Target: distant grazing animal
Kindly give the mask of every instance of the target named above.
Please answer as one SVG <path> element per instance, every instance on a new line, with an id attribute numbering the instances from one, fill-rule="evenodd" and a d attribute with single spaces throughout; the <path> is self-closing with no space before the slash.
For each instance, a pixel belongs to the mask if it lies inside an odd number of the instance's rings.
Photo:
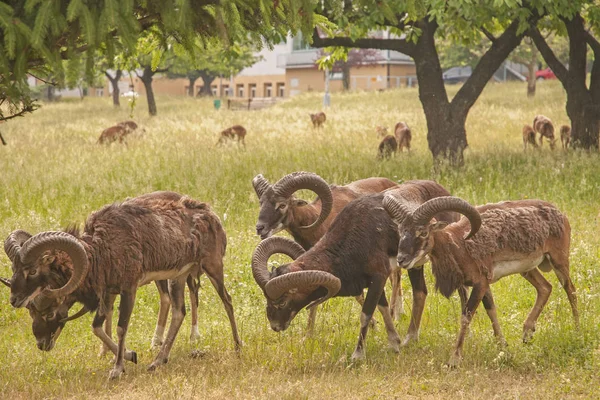
<path id="1" fill-rule="evenodd" d="M 377 126 L 376 129 L 377 136 L 382 138 L 388 135 L 388 127 L 386 126 Z"/>
<path id="2" fill-rule="evenodd" d="M 398 122 L 395 126 L 394 130 L 394 134 L 396 138 L 398 149 L 401 153 L 404 147 L 410 152 L 410 145 L 412 137 L 411 130 L 405 122 Z"/>
<path id="3" fill-rule="evenodd" d="M 129 130 L 131 132 L 137 129 L 138 127 L 137 123 L 133 122 L 135 121 L 127 120 L 129 121 L 124 121 L 117 124 L 118 125 L 122 126 Z"/>
<path id="4" fill-rule="evenodd" d="M 184 298 L 186 281 L 190 275 L 195 278 L 206 272 L 222 301 L 230 321 L 236 349 L 241 347 L 230 297 L 224 285 L 223 259 L 226 248 L 227 239 L 219 219 L 207 204 L 173 192 L 154 192 L 106 206 L 88 217 L 83 232 L 43 232 L 33 236 L 22 230 L 13 231 L 5 241 L 4 248 L 12 263 L 13 276 L 10 281 L 11 291 L 10 301 L 13 307 L 26 307 L 31 303 L 39 310 L 49 310 L 52 315 L 65 303 L 65 299 L 73 297 L 88 310 L 96 312 L 92 325 L 94 333 L 116 354 L 115 364 L 109 376 L 112 380 L 124 373 L 124 360 L 137 361 L 137 355 L 125 348 L 126 335 L 138 287 L 156 280 L 168 280 L 172 314 L 169 330 L 158 354 L 148 369 L 153 370 L 166 362 L 186 312 Z M 116 293 L 120 295 L 119 315 L 117 332 L 118 345 L 101 329 Z"/>
<path id="5" fill-rule="evenodd" d="M 385 159 L 383 158 L 389 159 L 392 155 L 396 153 L 398 146 L 398 144 L 395 136 L 388 135 L 383 138 L 378 147 L 378 159 Z"/>
<path id="6" fill-rule="evenodd" d="M 562 145 L 564 150 L 567 150 L 570 143 L 571 137 L 571 127 L 567 125 L 562 125 L 560 129 L 560 133 Z"/>
<path id="7" fill-rule="evenodd" d="M 285 230 L 293 236 L 294 240 L 307 250 L 314 246 L 327 231 L 337 216 L 345 206 L 353 200 L 368 194 L 378 193 L 390 188 L 397 187 L 397 183 L 385 178 L 376 177 L 358 180 L 344 186 L 330 185 L 322 178 L 314 173 L 306 172 L 296 172 L 285 176 L 272 185 L 260 174 L 253 179 L 252 183 L 260 202 L 260 209 L 256 226 L 257 235 L 265 239 L 281 231 Z M 312 203 L 296 198 L 293 193 L 303 189 L 315 192 L 318 196 Z M 392 304 L 400 309 L 402 305 L 402 289 L 399 283 L 392 288 L 399 305 Z M 316 308 L 311 308 L 309 317 L 308 330 L 312 330 L 316 316 Z"/>
<path id="8" fill-rule="evenodd" d="M 534 147 L 534 148 L 538 148 L 538 145 L 536 141 L 536 137 L 534 129 L 529 125 L 524 125 L 522 131 L 523 143 L 523 147 L 524 151 L 526 150 L 528 145 L 530 145 Z"/>
<path id="9" fill-rule="evenodd" d="M 320 112 L 315 114 L 310 114 L 311 119 L 314 128 L 318 128 L 322 126 L 322 125 L 326 120 L 326 115 L 324 112 Z"/>
<path id="10" fill-rule="evenodd" d="M 125 138 L 131 131 L 125 126 L 119 124 L 108 128 L 104 130 L 98 140 L 97 144 L 109 144 L 117 141 L 120 143 L 124 143 Z"/>
<path id="11" fill-rule="evenodd" d="M 550 119 L 542 115 L 537 115 L 533 121 L 533 127 L 535 131 L 540 134 L 539 141 L 540 148 L 542 146 L 544 137 L 549 141 L 550 149 L 553 150 L 555 149 L 556 139 L 554 135 L 554 125 Z"/>
<path id="12" fill-rule="evenodd" d="M 243 126 L 239 125 L 234 125 L 224 130 L 220 133 L 220 137 L 216 145 L 219 146 L 223 145 L 227 140 L 234 140 L 237 136 L 237 142 L 245 147 L 245 138 L 247 131 Z"/>
<path id="13" fill-rule="evenodd" d="M 570 227 L 567 217 L 551 204 L 540 200 L 508 201 L 476 207 L 459 198 L 450 196 L 435 198 L 424 203 L 416 209 L 409 208 L 388 193 L 383 199 L 383 206 L 398 225 L 399 242 L 397 259 L 400 266 L 409 269 L 429 258 L 436 281 L 436 287 L 446 298 L 463 285 L 472 286 L 471 294 L 463 309 L 458 339 L 448 365 L 456 366 L 462 357 L 462 348 L 469 326 L 478 306 L 482 302 L 492 323 L 494 334 L 501 343 L 505 343 L 499 324 L 490 285 L 505 276 L 519 273 L 536 288 L 537 296 L 535 303 L 523 326 L 523 342 L 529 342 L 535 330 L 536 322 L 550 295 L 552 286 L 539 271 L 554 271 L 566 292 L 576 325 L 579 321 L 575 287 L 571 280 L 569 271 Z M 451 223 L 437 221 L 434 217 L 444 211 L 458 212 L 465 216 L 457 222 Z"/>

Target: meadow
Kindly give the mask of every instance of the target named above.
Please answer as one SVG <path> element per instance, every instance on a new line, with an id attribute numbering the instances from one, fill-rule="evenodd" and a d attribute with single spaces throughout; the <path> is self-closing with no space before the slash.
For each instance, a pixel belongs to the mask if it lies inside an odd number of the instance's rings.
<path id="1" fill-rule="evenodd" d="M 384 399 L 397 398 L 599 398 L 600 371 L 600 157 L 596 154 L 544 150 L 522 152 L 521 127 L 542 112 L 558 125 L 569 122 L 565 113 L 565 96 L 558 82 L 541 82 L 535 99 L 526 99 L 524 84 L 489 84 L 467 120 L 468 142 L 464 167 L 433 170 L 426 140 L 426 125 L 416 88 L 376 93 L 333 94 L 324 129 L 313 130 L 308 113 L 321 109 L 322 93 L 309 93 L 260 111 L 215 111 L 212 100 L 158 97 L 159 116 L 148 119 L 145 102 L 140 98 L 132 116 L 146 131 L 143 136 L 131 137 L 127 145 L 98 146 L 95 142 L 103 129 L 131 116 L 126 104 L 115 110 L 106 98 L 48 104 L 30 116 L 5 123 L 1 130 L 9 145 L 0 147 L 0 239 L 18 227 L 33 233 L 59 229 L 73 222 L 82 223 L 89 214 L 103 205 L 155 190 L 173 190 L 210 203 L 222 221 L 229 238 L 224 270 L 244 347 L 240 356 L 236 355 L 226 314 L 209 280 L 203 276 L 199 311 L 200 341 L 189 342 L 190 320 L 187 316 L 167 364 L 154 373 L 145 372 L 157 351 L 150 348 L 159 302 L 154 284 L 139 289 L 126 344 L 138 353 L 138 364 L 126 363 L 126 374 L 118 381 L 107 381 L 111 357 L 97 357 L 100 341 L 92 334 L 90 314 L 67 324 L 51 353 L 37 350 L 27 309 L 12 309 L 7 288 L 0 289 L 0 399 L 63 398 L 171 398 Z M 521 342 L 522 325 L 535 299 L 535 288 L 516 274 L 493 285 L 500 323 L 509 346 L 501 350 L 493 339 L 490 321 L 480 307 L 465 343 L 463 364 L 455 370 L 445 367 L 459 329 L 460 305 L 456 294 L 449 300 L 434 291 L 429 265 L 425 267 L 429 292 L 419 340 L 396 354 L 389 351 L 381 316 L 376 314 L 380 326 L 368 335 L 366 361 L 354 364 L 349 361 L 358 336 L 360 308 L 353 299 L 337 298 L 328 301 L 320 311 L 313 336 L 305 335 L 307 311 L 301 312 L 284 333 L 271 331 L 266 317 L 264 297 L 252 277 L 249 259 L 259 240 L 254 230 L 259 204 L 250 181 L 259 172 L 272 182 L 288 173 L 303 170 L 315 172 L 331 183 L 343 184 L 366 177 L 383 176 L 400 182 L 412 179 L 435 179 L 452 193 L 476 205 L 510 199 L 538 198 L 552 202 L 568 216 L 572 227 L 571 275 L 577 290 L 582 327 L 576 331 L 566 296 L 554 274 L 544 274 L 555 288 L 539 320 L 533 342 L 526 345 Z M 376 124 L 392 126 L 399 120 L 407 121 L 413 131 L 412 151 L 382 162 L 377 160 Z M 219 131 L 233 124 L 243 124 L 248 132 L 245 151 L 234 144 L 215 149 Z M 407 276 L 403 275 L 406 314 L 396 325 L 401 337 L 407 332 L 412 294 Z M 10 260 L 0 251 L 0 276 L 11 277 Z M 190 358 L 192 350 L 203 350 L 203 358 Z M 299 193 L 309 200 L 312 193 Z"/>

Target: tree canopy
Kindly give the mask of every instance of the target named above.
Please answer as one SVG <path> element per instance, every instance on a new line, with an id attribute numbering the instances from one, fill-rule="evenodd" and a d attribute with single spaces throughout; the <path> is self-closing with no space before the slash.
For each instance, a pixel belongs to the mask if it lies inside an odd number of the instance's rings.
<path id="1" fill-rule="evenodd" d="M 98 51 L 104 51 L 110 60 L 118 51 L 134 51 L 139 37 L 143 32 L 152 29 L 163 42 L 171 38 L 184 47 L 191 49 L 197 39 L 203 40 L 218 39 L 229 44 L 248 38 L 257 43 L 278 41 L 290 31 L 302 31 L 309 34 L 313 25 L 312 0 L 231 0 L 225 1 L 207 0 L 8 0 L 0 3 L 0 121 L 31 112 L 35 108 L 27 82 L 28 75 L 43 77 L 51 74 L 57 82 L 64 82 L 66 71 L 85 70 L 91 80 L 95 66 L 95 56 Z"/>

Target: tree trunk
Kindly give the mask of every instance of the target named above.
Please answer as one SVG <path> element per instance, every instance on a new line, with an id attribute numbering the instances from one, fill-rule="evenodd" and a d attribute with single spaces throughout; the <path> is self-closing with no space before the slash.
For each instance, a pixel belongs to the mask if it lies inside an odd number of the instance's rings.
<path id="1" fill-rule="evenodd" d="M 443 74 L 436 49 L 434 37 L 437 27 L 435 23 L 429 22 L 418 25 L 422 32 L 414 57 L 418 82 L 419 96 L 426 118 L 428 131 L 427 136 L 429 148 L 435 161 L 439 161 L 439 158 L 448 158 L 452 165 L 462 165 L 464 148 L 468 147 L 465 128 L 466 113 L 454 114 L 447 95 L 443 80 Z"/>
<path id="2" fill-rule="evenodd" d="M 342 75 L 343 90 L 347 92 L 350 88 L 350 65 L 347 63 L 342 63 L 341 67 Z"/>
<path id="3" fill-rule="evenodd" d="M 534 97 L 536 90 L 536 84 L 537 58 L 538 54 L 537 47 L 531 42 L 530 46 L 532 53 L 528 63 L 528 70 L 527 93 L 527 97 Z"/>
<path id="4" fill-rule="evenodd" d="M 48 83 L 47 90 L 47 98 L 48 102 L 52 102 L 55 101 L 55 97 L 54 95 L 55 91 L 55 87 L 53 85 L 49 84 Z"/>
<path id="5" fill-rule="evenodd" d="M 202 96 L 212 97 L 213 95 L 212 89 L 211 87 L 212 83 L 216 78 L 216 76 L 213 76 L 203 71 L 202 70 L 199 74 L 203 81 L 203 85 L 201 89 L 200 94 Z"/>
<path id="6" fill-rule="evenodd" d="M 0 140 L 2 144 L 3 145 L 7 145 L 7 143 L 3 137 L 1 133 L 0 134 Z"/>
<path id="7" fill-rule="evenodd" d="M 157 116 L 157 108 L 154 95 L 152 86 L 153 76 L 155 73 L 150 66 L 145 66 L 143 74 L 140 78 L 143 83 L 145 88 L 148 106 L 149 116 Z"/>
<path id="8" fill-rule="evenodd" d="M 189 81 L 188 94 L 190 97 L 194 97 L 195 95 L 195 83 L 197 79 L 198 78 L 194 78 L 190 77 L 188 79 Z"/>
<path id="9" fill-rule="evenodd" d="M 120 90 L 118 84 L 122 75 L 122 70 L 118 69 L 114 78 L 106 71 L 105 70 L 105 74 L 111 83 L 112 88 L 112 92 L 113 104 L 116 108 L 120 106 Z"/>

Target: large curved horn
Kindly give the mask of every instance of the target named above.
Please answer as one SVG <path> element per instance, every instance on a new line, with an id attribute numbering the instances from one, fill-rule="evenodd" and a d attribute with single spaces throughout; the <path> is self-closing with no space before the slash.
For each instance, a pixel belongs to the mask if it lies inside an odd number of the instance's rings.
<path id="1" fill-rule="evenodd" d="M 261 241 L 254 251 L 252 259 L 252 270 L 254 278 L 260 288 L 264 291 L 267 283 L 270 279 L 270 273 L 267 267 L 268 260 L 271 255 L 279 253 L 286 254 L 294 260 L 306 251 L 299 245 L 299 244 L 289 239 L 282 237 L 273 236 Z"/>
<path id="2" fill-rule="evenodd" d="M 334 275 L 328 272 L 317 270 L 309 270 L 303 271 L 291 272 L 274 278 L 267 282 L 265 288 L 265 292 L 269 298 L 276 299 L 280 297 L 289 290 L 296 288 L 304 288 L 310 286 L 324 286 L 327 290 L 327 295 L 318 301 L 320 303 L 334 296 L 338 293 L 341 287 L 341 280 Z"/>
<path id="3" fill-rule="evenodd" d="M 4 249 L 10 260 L 14 261 L 15 258 L 19 253 L 24 242 L 28 240 L 32 235 L 27 232 L 23 230 L 15 230 L 8 236 L 4 243 Z"/>
<path id="4" fill-rule="evenodd" d="M 267 188 L 271 186 L 267 179 L 261 174 L 257 174 L 254 178 L 253 177 L 252 184 L 257 195 L 259 199 L 260 199 Z"/>
<path id="5" fill-rule="evenodd" d="M 468 239 L 475 235 L 481 226 L 481 217 L 477 209 L 464 200 L 453 196 L 445 196 L 432 199 L 426 202 L 416 209 L 413 214 L 413 219 L 416 225 L 425 225 L 437 214 L 444 211 L 453 211 L 464 215 L 469 219 L 471 227 L 470 233 L 464 239 Z"/>
<path id="6" fill-rule="evenodd" d="M 300 227 L 303 229 L 314 228 L 322 224 L 331 212 L 333 205 L 333 199 L 330 187 L 321 177 L 316 174 L 308 172 L 297 172 L 287 175 L 280 179 L 273 187 L 276 195 L 287 198 L 291 197 L 294 192 L 303 189 L 307 189 L 316 193 L 319 197 L 321 201 L 321 211 L 319 217 L 310 225 Z"/>
<path id="7" fill-rule="evenodd" d="M 410 209 L 391 194 L 386 194 L 383 199 L 382 203 L 384 208 L 392 218 L 397 224 L 401 224 L 406 218 L 411 218 L 412 214 Z"/>
<path id="8" fill-rule="evenodd" d="M 88 313 L 90 310 L 84 305 L 78 312 L 61 320 L 60 322 L 66 323 L 67 322 L 78 318 Z"/>
<path id="9" fill-rule="evenodd" d="M 63 287 L 56 289 L 51 289 L 47 288 L 40 294 L 50 298 L 56 298 L 65 296 L 73 292 L 81 283 L 87 274 L 89 266 L 87 258 L 87 254 L 82 244 L 71 234 L 64 232 L 58 232 L 51 231 L 39 233 L 25 242 L 20 253 L 21 260 L 25 265 L 34 262 L 44 251 L 55 249 L 63 251 L 67 253 L 71 259 L 73 264 L 73 271 L 70 279 Z"/>
<path id="10" fill-rule="evenodd" d="M 11 286 L 10 280 L 6 278 L 0 277 L 0 282 L 1 282 L 6 286 L 10 288 Z"/>

